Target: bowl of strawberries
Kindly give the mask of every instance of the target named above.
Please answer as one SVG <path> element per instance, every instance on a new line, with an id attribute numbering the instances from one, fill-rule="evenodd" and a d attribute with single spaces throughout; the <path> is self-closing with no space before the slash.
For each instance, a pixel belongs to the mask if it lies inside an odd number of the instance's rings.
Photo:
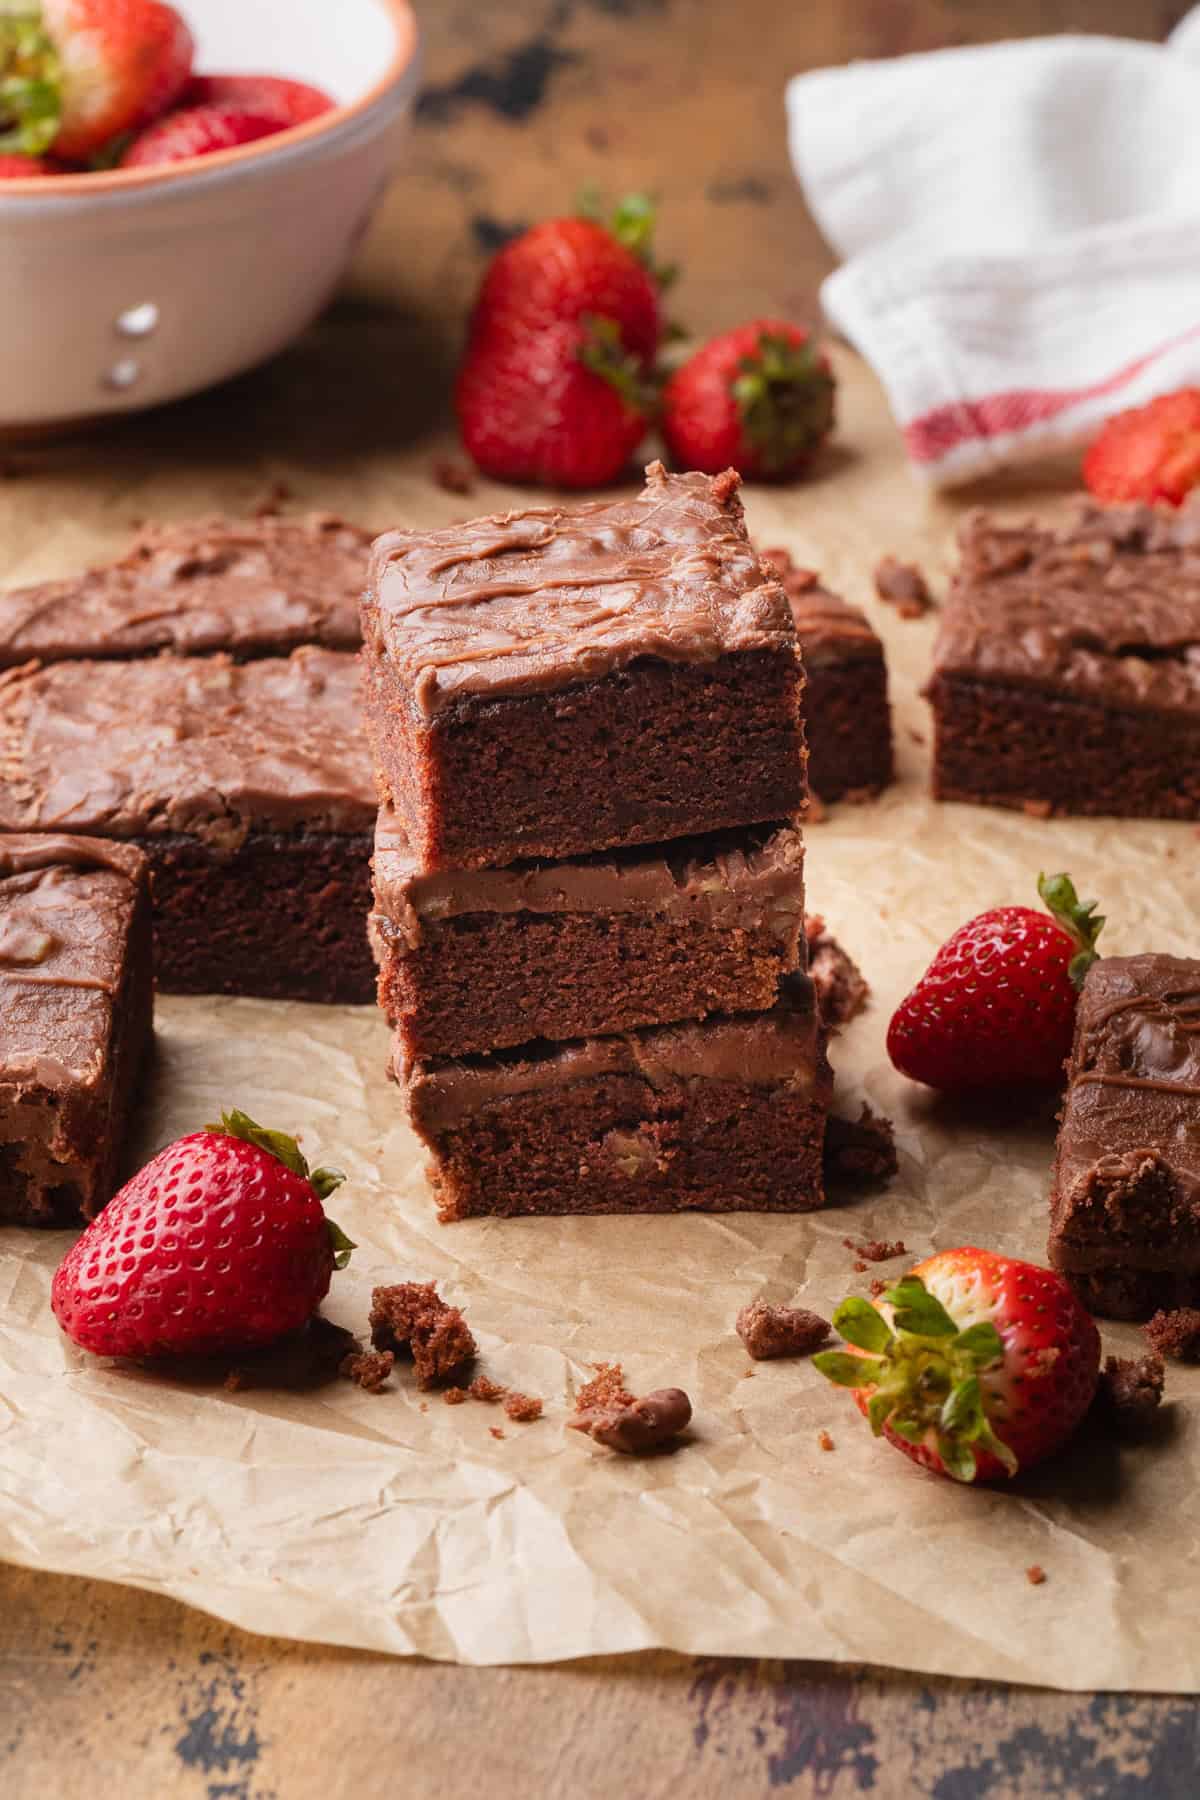
<path id="1" fill-rule="evenodd" d="M 218 383 L 267 359 L 305 329 L 333 294 L 393 171 L 418 82 L 417 31 L 407 0 L 178 0 L 0 0 L 0 225 L 7 271 L 0 295 L 0 430 L 10 435 L 56 428 L 161 403 Z"/>

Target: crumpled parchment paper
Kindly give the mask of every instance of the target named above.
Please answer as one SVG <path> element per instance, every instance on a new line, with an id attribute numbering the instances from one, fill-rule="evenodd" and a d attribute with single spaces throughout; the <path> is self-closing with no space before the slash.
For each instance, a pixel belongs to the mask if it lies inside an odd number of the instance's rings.
<path id="1" fill-rule="evenodd" d="M 449 1408 L 400 1370 L 391 1390 L 373 1397 L 340 1380 L 309 1394 L 186 1383 L 82 1357 L 59 1338 L 46 1302 L 65 1236 L 0 1230 L 0 1554 L 22 1564 L 160 1589 L 254 1631 L 466 1662 L 546 1661 L 659 1646 L 686 1652 L 866 1660 L 913 1670 L 1061 1685 L 1190 1691 L 1200 1686 L 1200 1371 L 1171 1367 L 1165 1416 L 1153 1442 L 1132 1448 L 1092 1436 L 1005 1491 L 967 1490 L 929 1477 L 871 1438 L 850 1401 L 801 1361 L 751 1365 L 732 1329 L 738 1308 L 757 1295 L 823 1310 L 904 1262 L 856 1272 L 843 1239 L 904 1238 L 912 1257 L 965 1241 L 1042 1259 L 1053 1117 L 1006 1121 L 954 1110 L 895 1076 L 882 1047 L 889 1012 L 948 931 L 985 905 L 1032 900 L 1039 868 L 1067 868 L 1110 914 L 1107 948 L 1200 951 L 1198 844 L 1191 826 L 1117 821 L 1045 822 L 991 810 L 935 806 L 926 798 L 927 712 L 918 700 L 936 621 L 903 622 L 874 598 L 869 573 L 883 550 L 920 558 L 940 588 L 956 509 L 914 491 L 871 378 L 843 357 L 842 445 L 819 480 L 789 491 L 748 495 L 761 542 L 783 544 L 870 611 L 889 643 L 902 782 L 878 804 L 841 808 L 808 832 L 810 901 L 862 963 L 875 988 L 872 1008 L 833 1047 L 842 1105 L 856 1114 L 861 1097 L 896 1119 L 902 1171 L 891 1189 L 805 1217 L 600 1218 L 438 1225 L 394 1088 L 383 1077 L 387 1031 L 373 1012 L 230 1000 L 164 998 L 135 1154 L 144 1155 L 232 1103 L 302 1134 L 307 1151 L 343 1165 L 350 1178 L 330 1209 L 360 1246 L 325 1311 L 361 1334 L 375 1282 L 435 1278 L 476 1329 L 488 1375 L 546 1398 L 546 1418 L 524 1426 L 479 1403 Z M 673 1456 L 620 1459 L 563 1428 L 574 1388 L 597 1360 L 621 1360 L 634 1389 L 681 1384 L 697 1408 L 692 1440 Z M 29 492 L 4 494 L 15 578 L 70 565 L 119 543 L 113 512 L 81 486 L 72 526 L 54 558 L 30 553 Z M 443 520 L 465 509 L 428 481 L 428 447 L 364 486 L 369 522 Z M 214 482 L 186 492 L 176 476 L 165 499 L 175 514 L 230 501 Z M 997 502 L 1012 510 L 1062 504 L 1058 476 L 1036 497 L 1010 486 Z M 352 509 L 348 490 L 308 479 L 304 498 Z M 1137 1353 L 1136 1328 L 1105 1326 L 1106 1349 Z"/>

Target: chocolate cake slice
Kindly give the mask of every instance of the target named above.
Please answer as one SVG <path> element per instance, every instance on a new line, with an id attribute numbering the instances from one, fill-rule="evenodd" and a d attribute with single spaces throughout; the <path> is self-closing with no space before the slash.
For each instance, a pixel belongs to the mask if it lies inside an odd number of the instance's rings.
<path id="1" fill-rule="evenodd" d="M 529 509 L 433 532 L 396 531 L 377 540 L 363 612 L 365 710 L 383 795 L 403 826 L 420 870 L 501 866 L 526 858 L 566 857 L 795 816 L 804 802 L 804 760 L 800 705 L 803 677 L 788 598 L 763 569 L 747 538 L 736 476 L 671 475 L 652 463 L 643 490 L 630 499 Z"/>
<path id="2" fill-rule="evenodd" d="M 422 874 L 393 813 L 383 811 L 375 844 L 373 940 L 380 966 L 379 999 L 397 1033 L 403 1057 L 458 1056 L 526 1043 L 534 1038 L 571 1039 L 728 1011 L 772 1007 L 782 976 L 803 966 L 803 846 L 793 824 L 767 825 L 550 863 L 525 861 L 506 868 Z"/>
<path id="3" fill-rule="evenodd" d="M 966 523 L 960 537 L 961 560 L 945 610 L 927 694 L 935 716 L 934 793 L 938 799 L 988 802 L 1046 814 L 1100 814 L 1191 819 L 1200 817 L 1200 498 L 1179 509 L 1084 505 L 1066 526 L 1004 525 L 980 513 Z"/>
<path id="4" fill-rule="evenodd" d="M 303 517 L 215 518 L 145 527 L 120 559 L 75 576 L 0 592 L 0 667 L 39 661 L 140 657 L 165 649 L 189 655 L 227 651 L 240 658 L 284 654 L 307 642 L 350 651 L 359 643 L 359 600 L 365 583 L 370 534 L 327 513 Z"/>
<path id="5" fill-rule="evenodd" d="M 368 1003 L 376 983 L 365 923 L 370 909 L 370 855 L 377 807 L 369 753 L 357 725 L 355 656 L 306 646 L 288 657 L 237 664 L 227 657 L 183 658 L 169 655 L 129 662 L 73 661 L 0 672 L 0 830 L 55 831 L 136 844 L 149 858 L 154 906 L 157 972 L 163 990 Z"/>
<path id="6" fill-rule="evenodd" d="M 823 1205 L 822 1150 L 832 1079 L 825 1053 L 825 1034 L 806 975 L 788 976 L 772 1010 L 556 1044 L 542 1042 L 485 1056 L 407 1062 L 397 1048 L 392 1071 L 406 1095 L 414 1128 L 432 1152 L 431 1176 L 443 1221 L 485 1216 L 702 1211 L 808 1211 Z"/>
<path id="7" fill-rule="evenodd" d="M 139 1066 L 151 1037 L 153 1003 L 150 916 L 145 860 L 134 846 L 52 833 L 39 836 L 0 835 L 0 1222 L 59 1227 L 93 1216 L 114 1192 Z"/>
<path id="8" fill-rule="evenodd" d="M 1090 1310 L 1120 1318 L 1145 1318 L 1158 1309 L 1200 1305 L 1200 961 L 1149 953 L 1100 959 L 1088 973 L 1080 999 L 1055 1167 L 1051 1203 L 1050 1261 L 1069 1278 Z"/>

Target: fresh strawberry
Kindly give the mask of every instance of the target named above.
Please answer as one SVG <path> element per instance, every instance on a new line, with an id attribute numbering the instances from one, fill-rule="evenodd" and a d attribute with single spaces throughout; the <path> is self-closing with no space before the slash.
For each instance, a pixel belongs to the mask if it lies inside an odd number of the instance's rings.
<path id="1" fill-rule="evenodd" d="M 834 427 L 835 383 L 826 357 L 812 342 L 808 332 L 785 321 L 767 318 L 754 321 L 710 340 L 674 372 L 662 395 L 662 431 L 678 466 L 715 474 L 732 465 L 746 478 L 781 479 L 801 473 Z"/>
<path id="2" fill-rule="evenodd" d="M 1083 474 L 1087 487 L 1103 502 L 1140 502 L 1179 505 L 1200 480 L 1200 388 L 1187 388 L 1158 397 L 1144 406 L 1118 413 L 1105 424 L 1084 457 Z"/>
<path id="3" fill-rule="evenodd" d="M 550 220 L 534 227 L 505 245 L 490 262 L 471 316 L 468 347 L 473 350 L 486 343 L 527 341 L 559 325 L 581 326 L 591 319 L 615 328 L 622 348 L 648 369 L 664 331 L 659 285 L 638 255 L 620 241 L 613 231 L 593 220 L 573 217 Z"/>
<path id="4" fill-rule="evenodd" d="M 40 154 L 51 149 L 61 159 L 87 161 L 113 139 L 152 119 L 174 103 L 189 78 L 193 52 L 192 34 L 178 12 L 162 0 L 40 0 L 30 0 L 29 7 L 0 13 L 0 150 Z"/>
<path id="5" fill-rule="evenodd" d="M 851 1296 L 836 1310 L 833 1321 L 849 1348 L 818 1353 L 813 1363 L 831 1382 L 851 1389 L 872 1430 L 929 1470 L 966 1482 L 1010 1477 L 1055 1453 L 1076 1430 L 1093 1400 L 1099 1375 L 1100 1341 L 1096 1326 L 1065 1280 L 1055 1272 L 976 1248 L 962 1247 L 932 1256 L 874 1301 Z"/>
<path id="6" fill-rule="evenodd" d="M 641 393 L 644 376 L 641 362 L 623 348 L 615 325 L 595 318 L 581 323 L 559 322 L 531 336 L 484 343 L 469 351 L 456 380 L 456 404 L 464 446 L 481 470 L 499 480 L 536 483 L 564 488 L 601 486 L 621 475 L 646 431 L 648 419 Z"/>
<path id="7" fill-rule="evenodd" d="M 213 105 L 239 110 L 255 116 L 276 118 L 281 128 L 290 128 L 307 122 L 333 109 L 336 103 L 326 92 L 309 84 L 274 76 L 216 74 L 193 77 L 183 97 L 184 106 Z"/>
<path id="8" fill-rule="evenodd" d="M 322 1202 L 345 1177 L 333 1169 L 310 1170 L 293 1137 L 261 1128 L 240 1111 L 230 1111 L 222 1120 L 167 1147 L 126 1184 L 79 1238 L 55 1272 L 51 1303 L 61 1328 L 77 1345 L 96 1354 L 134 1358 L 238 1352 L 265 1345 L 307 1322 L 327 1292 L 334 1269 L 343 1267 L 353 1246 L 324 1213 Z"/>
<path id="9" fill-rule="evenodd" d="M 886 1044 L 894 1066 L 912 1079 L 947 1092 L 1029 1085 L 1060 1086 L 1071 1045 L 1078 988 L 1096 955 L 1095 944 L 1104 922 L 1093 902 L 1081 903 L 1067 874 L 1038 878 L 1038 892 L 1050 912 L 1015 906 L 986 911 L 959 928 L 946 942 L 890 1021 Z"/>
<path id="10" fill-rule="evenodd" d="M 203 105 L 180 109 L 157 121 L 136 137 L 121 157 L 120 166 L 124 168 L 146 168 L 177 163 L 189 159 L 238 148 L 285 129 L 277 119 L 222 105 Z"/>
<path id="11" fill-rule="evenodd" d="M 0 180 L 23 179 L 40 176 L 53 176 L 61 172 L 55 165 L 45 158 L 14 154 L 0 154 Z"/>

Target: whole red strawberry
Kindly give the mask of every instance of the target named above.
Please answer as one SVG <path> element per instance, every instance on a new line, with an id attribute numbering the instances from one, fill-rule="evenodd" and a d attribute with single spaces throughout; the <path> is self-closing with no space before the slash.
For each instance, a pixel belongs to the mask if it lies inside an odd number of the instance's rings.
<path id="1" fill-rule="evenodd" d="M 192 77 L 183 98 L 184 106 L 213 105 L 230 108 L 254 116 L 276 118 L 281 128 L 290 128 L 307 122 L 333 109 L 335 102 L 328 93 L 310 84 L 279 77 L 256 75 L 211 74 Z"/>
<path id="2" fill-rule="evenodd" d="M 1038 878 L 1038 893 L 1050 911 L 1010 906 L 986 912 L 967 922 L 948 939 L 890 1021 L 886 1044 L 894 1066 L 912 1079 L 946 1092 L 1028 1085 L 1060 1086 L 1073 1035 L 1078 987 L 1096 955 L 1095 944 L 1104 921 L 1093 902 L 1081 903 L 1067 874 Z"/>
<path id="3" fill-rule="evenodd" d="M 1010 1477 L 1052 1455 L 1072 1436 L 1092 1403 L 1099 1375 L 1100 1341 L 1095 1324 L 1061 1275 L 970 1246 L 933 1255 L 873 1302 L 851 1296 L 834 1313 L 834 1322 L 849 1348 L 818 1353 L 813 1360 L 819 1371 L 835 1384 L 850 1388 L 873 1431 L 928 1469 L 964 1482 Z"/>
<path id="4" fill-rule="evenodd" d="M 1117 414 L 1106 423 L 1084 457 L 1083 474 L 1087 486 L 1101 501 L 1179 504 L 1200 481 L 1200 389 L 1192 387 L 1158 397 L 1146 405 Z"/>
<path id="5" fill-rule="evenodd" d="M 226 105 L 209 104 L 179 109 L 166 115 L 137 136 L 122 155 L 120 165 L 124 168 L 147 168 L 170 164 L 237 148 L 287 129 L 277 118 L 252 113 Z"/>
<path id="6" fill-rule="evenodd" d="M 715 474 L 732 465 L 746 478 L 778 480 L 801 473 L 834 427 L 835 384 L 827 359 L 803 329 L 785 321 L 769 318 L 756 320 L 710 340 L 673 374 L 662 394 L 662 432 L 677 466 Z"/>
<path id="7" fill-rule="evenodd" d="M 480 468 L 497 479 L 576 488 L 600 485 L 621 475 L 647 428 L 652 402 L 653 363 L 664 327 L 660 292 L 665 279 L 649 263 L 653 210 L 637 198 L 625 204 L 610 227 L 583 217 L 554 219 L 530 229 L 500 250 L 491 262 L 472 313 L 467 350 L 456 387 L 456 404 L 464 444 Z"/>
<path id="8" fill-rule="evenodd" d="M 193 51 L 192 35 L 180 14 L 163 0 L 42 0 L 0 16 L 0 149 L 39 154 L 48 150 L 67 160 L 88 161 L 112 139 L 152 119 L 174 103 L 190 76 Z"/>
<path id="9" fill-rule="evenodd" d="M 222 1116 L 221 1124 L 184 1137 L 166 1148 L 129 1181 L 83 1233 L 55 1271 L 51 1306 L 62 1329 L 77 1345 L 95 1354 L 136 1358 L 240 1352 L 266 1345 L 307 1322 L 327 1292 L 334 1269 L 343 1267 L 353 1246 L 326 1216 L 321 1202 L 344 1178 L 337 1170 L 310 1170 L 294 1139 L 262 1128 L 236 1109 Z"/>

